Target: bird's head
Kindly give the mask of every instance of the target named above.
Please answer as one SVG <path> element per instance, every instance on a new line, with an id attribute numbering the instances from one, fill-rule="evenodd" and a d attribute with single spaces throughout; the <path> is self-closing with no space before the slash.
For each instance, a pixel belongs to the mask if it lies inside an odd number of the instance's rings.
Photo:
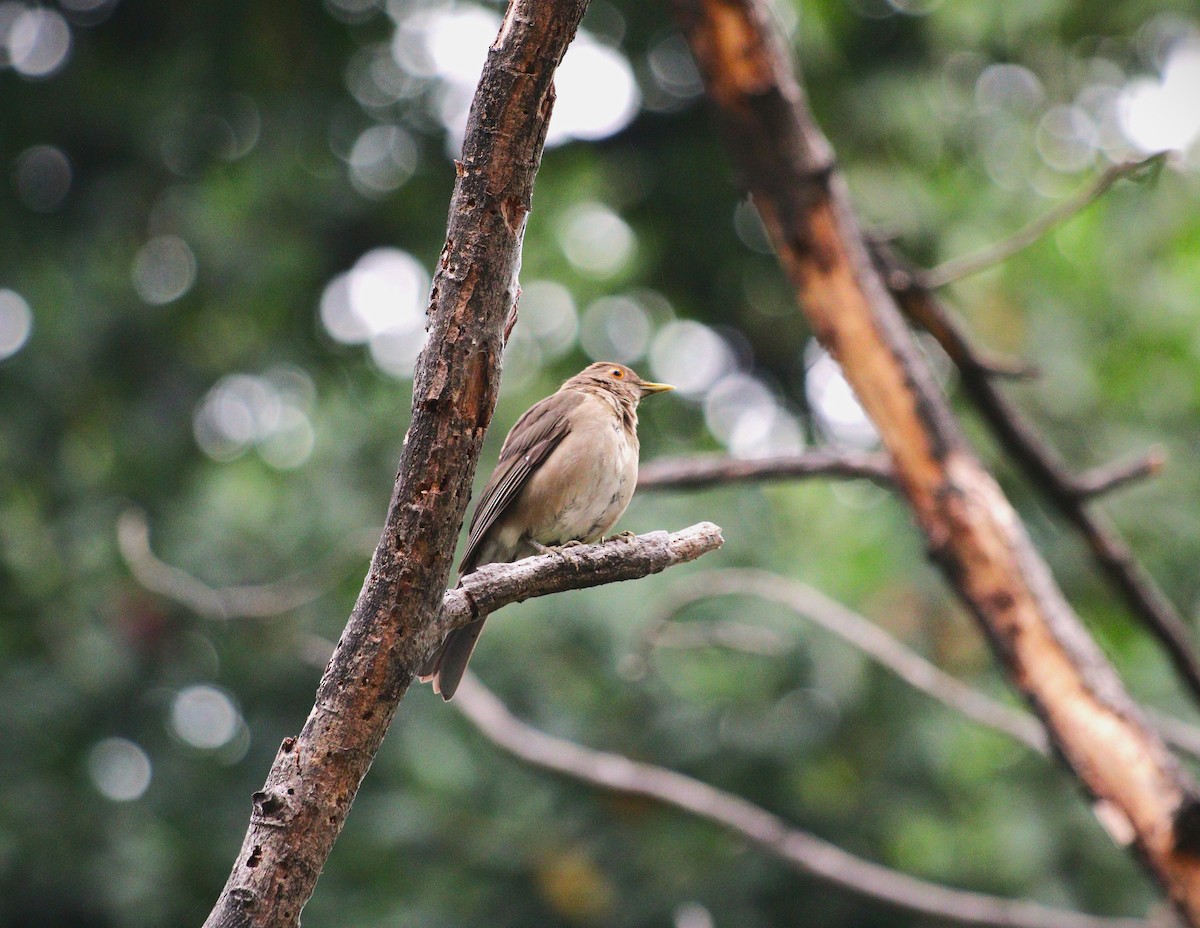
<path id="1" fill-rule="evenodd" d="M 644 380 L 632 369 L 619 363 L 600 361 L 592 364 L 563 384 L 563 389 L 576 389 L 603 390 L 611 393 L 621 399 L 634 405 L 647 396 L 675 389 L 673 385 L 653 382 Z"/>

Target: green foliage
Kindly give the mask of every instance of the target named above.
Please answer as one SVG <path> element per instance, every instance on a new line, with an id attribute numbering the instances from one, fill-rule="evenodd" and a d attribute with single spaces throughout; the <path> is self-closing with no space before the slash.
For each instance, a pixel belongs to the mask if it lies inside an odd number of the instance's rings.
<path id="1" fill-rule="evenodd" d="M 0 735 L 0 925 L 114 928 L 200 923 L 221 888 L 277 742 L 300 728 L 316 686 L 312 638 L 338 636 L 382 520 L 408 415 L 409 380 L 383 372 L 365 345 L 338 342 L 320 315 L 325 287 L 375 248 L 403 248 L 429 273 L 441 246 L 452 175 L 438 83 L 386 66 L 396 24 L 419 14 L 415 4 L 198 3 L 62 2 L 70 28 L 70 57 L 46 77 L 0 70 L 0 285 L 31 308 L 29 341 L 0 360 Z M 958 611 L 899 504 L 872 486 L 781 484 L 638 497 L 620 527 L 637 531 L 715 520 L 729 541 L 720 554 L 660 577 L 521 604 L 492 621 L 473 665 L 521 717 L 556 734 L 684 771 L 747 798 L 869 859 L 954 885 L 1111 914 L 1142 914 L 1157 896 L 1147 877 L 1103 835 L 1071 780 L 1049 763 L 927 701 L 840 643 L 775 606 L 731 597 L 689 607 L 683 622 L 729 618 L 779 629 L 788 644 L 776 657 L 662 648 L 642 674 L 629 659 L 671 592 L 710 566 L 755 566 L 806 580 L 859 609 L 949 670 L 999 695 L 1004 687 L 978 632 Z M 628 57 L 645 98 L 638 117 L 614 136 L 550 149 L 539 174 L 523 259 L 526 296 L 480 478 L 516 416 L 602 347 L 633 339 L 628 361 L 660 377 L 686 335 L 764 394 L 759 420 L 722 418 L 714 395 L 664 398 L 644 407 L 643 458 L 731 447 L 750 452 L 818 442 L 827 431 L 805 382 L 811 337 L 737 188 L 662 5 L 596 0 L 584 27 Z M 865 218 L 930 265 L 998 240 L 1085 182 L 1125 145 L 1107 107 L 1131 78 L 1156 74 L 1173 47 L 1200 34 L 1194 6 L 1184 1 L 967 3 L 799 2 L 778 12 L 791 32 L 808 87 Z M 421 687 L 408 694 L 304 918 L 306 926 L 617 925 L 925 924 L 809 880 L 705 823 L 528 770 L 491 747 L 453 710 Z M 1192 503 L 1200 494 L 1196 295 L 1200 290 L 1200 177 L 1195 144 L 1183 164 L 1125 183 L 1029 250 L 951 290 L 982 344 L 1038 362 L 1044 378 L 1010 390 L 1068 460 L 1081 469 L 1162 442 L 1172 463 L 1164 476 L 1105 503 L 1169 595 L 1191 614 L 1200 544 Z M 1071 598 L 1140 698 L 1185 716 L 1190 711 L 1163 659 L 1103 585 L 1080 546 L 962 410 Z M 321 595 L 277 617 L 213 619 L 143 588 L 118 551 L 116 522 L 131 506 L 145 510 L 158 556 L 215 588 L 299 578 Z M 372 127 L 397 127 L 381 160 L 352 168 L 354 147 Z M 1082 151 L 1046 114 L 1071 105 L 1095 131 Z M 0 313 L 0 344 L 16 317 Z"/>

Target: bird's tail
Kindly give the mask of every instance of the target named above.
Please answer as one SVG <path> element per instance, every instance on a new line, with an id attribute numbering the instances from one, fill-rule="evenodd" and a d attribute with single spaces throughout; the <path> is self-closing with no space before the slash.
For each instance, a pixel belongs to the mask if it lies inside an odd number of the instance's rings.
<path id="1" fill-rule="evenodd" d="M 487 616 L 485 615 L 467 625 L 452 630 L 420 669 L 419 678 L 422 682 L 431 682 L 435 693 L 439 693 L 446 702 L 453 697 L 464 674 Z"/>

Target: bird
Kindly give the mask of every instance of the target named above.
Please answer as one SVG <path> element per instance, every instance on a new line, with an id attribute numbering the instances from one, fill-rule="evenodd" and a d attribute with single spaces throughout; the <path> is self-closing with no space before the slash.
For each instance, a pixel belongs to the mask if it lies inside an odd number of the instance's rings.
<path id="1" fill-rule="evenodd" d="M 624 364 L 600 361 L 565 381 L 557 392 L 535 404 L 519 418 L 505 439 L 497 465 L 475 507 L 459 572 L 460 578 L 489 563 L 507 563 L 570 545 L 600 542 L 627 509 L 637 481 L 639 449 L 637 408 L 642 398 L 674 389 L 673 385 L 646 381 Z M 452 630 L 421 667 L 418 675 L 448 702 L 459 685 L 487 617 L 486 613 L 465 626 Z"/>

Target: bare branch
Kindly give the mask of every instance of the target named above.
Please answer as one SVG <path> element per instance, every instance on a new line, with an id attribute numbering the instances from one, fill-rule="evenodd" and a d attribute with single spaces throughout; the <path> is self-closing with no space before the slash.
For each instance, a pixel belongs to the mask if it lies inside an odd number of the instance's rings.
<path id="1" fill-rule="evenodd" d="M 1032 714 L 1001 702 L 951 676 L 868 619 L 808 585 L 764 571 L 748 569 L 729 569 L 705 572 L 688 580 L 674 595 L 658 620 L 644 633 L 640 662 L 645 663 L 651 648 L 664 644 L 677 647 L 720 646 L 751 653 L 771 655 L 781 653 L 785 643 L 776 631 L 740 622 L 682 623 L 672 619 L 690 604 L 715 596 L 744 595 L 775 601 L 806 617 L 853 646 L 915 688 L 975 722 L 1010 737 L 1044 756 L 1049 756 L 1049 744 L 1044 726 Z M 1200 728 L 1153 710 L 1147 710 L 1153 725 L 1172 746 L 1200 759 Z M 697 633 L 688 634 L 693 625 L 702 626 Z"/>
<path id="2" fill-rule="evenodd" d="M 1078 497 L 1088 499 L 1104 495 L 1129 484 L 1153 477 L 1161 472 L 1166 462 L 1165 449 L 1160 446 L 1154 446 L 1147 451 L 1129 460 L 1117 462 L 1093 469 L 1070 480 L 1071 487 Z"/>
<path id="3" fill-rule="evenodd" d="M 642 653 L 638 658 L 638 664 L 645 666 L 654 649 L 662 647 L 681 649 L 719 648 L 765 657 L 781 655 L 789 646 L 788 636 L 764 626 L 735 621 L 681 622 L 669 620 L 682 606 L 677 606 L 650 627 L 643 637 Z M 689 594 L 679 597 L 679 602 L 693 599 Z"/>
<path id="4" fill-rule="evenodd" d="M 909 287 L 892 291 L 904 313 L 916 324 L 932 334 L 958 368 L 965 389 L 1005 449 L 1089 545 L 1096 563 L 1123 597 L 1127 606 L 1160 642 L 1195 700 L 1200 700 L 1200 664 L 1187 623 L 1137 559 L 1112 522 L 1103 514 L 1086 506 L 1087 498 L 1126 482 L 1108 475 L 1074 478 L 1054 449 L 1044 440 L 1031 423 L 990 378 L 961 320 L 928 290 L 912 284 L 903 259 L 885 246 L 876 245 L 872 255 L 887 281 L 910 280 Z M 1141 468 L 1133 467 L 1130 480 L 1158 466 L 1152 451 Z"/>
<path id="5" fill-rule="evenodd" d="M 1120 179 L 1145 171 L 1164 162 L 1170 153 L 1162 151 L 1140 160 L 1111 165 L 1087 186 L 1062 202 L 1042 216 L 1034 220 L 1008 238 L 972 255 L 949 260 L 918 275 L 919 284 L 929 289 L 937 289 L 1000 263 L 1036 242 L 1049 232 L 1070 219 L 1100 198 Z"/>
<path id="6" fill-rule="evenodd" d="M 430 648 L 452 628 L 466 624 L 482 614 L 491 614 L 509 604 L 554 593 L 640 578 L 695 559 L 720 547 L 723 543 L 720 527 L 709 522 L 702 522 L 674 533 L 658 531 L 640 535 L 615 537 L 599 544 L 573 546 L 506 564 L 488 564 L 461 578 L 458 586 L 445 594 L 443 608 L 428 637 Z"/>
<path id="7" fill-rule="evenodd" d="M 693 560 L 720 547 L 723 541 L 720 528 L 712 523 L 702 522 L 673 533 L 657 531 L 641 535 L 619 536 L 598 544 L 573 546 L 510 563 L 488 564 L 462 578 L 458 586 L 445 592 L 441 612 L 426 633 L 430 648 L 450 630 L 473 621 L 481 613 L 491 614 L 510 604 L 556 593 L 642 578 Z M 311 635 L 301 640 L 300 655 L 304 663 L 324 667 L 335 646 L 319 636 Z"/>
<path id="8" fill-rule="evenodd" d="M 642 466 L 639 475 L 638 489 L 696 489 L 738 482 L 790 478 L 823 477 L 863 478 L 882 485 L 892 485 L 893 473 L 886 455 L 848 450 L 816 449 L 793 455 L 764 458 L 744 459 L 715 455 L 657 459 Z"/>
<path id="9" fill-rule="evenodd" d="M 527 763 L 606 790 L 653 799 L 719 825 L 789 864 L 796 870 L 858 895 L 912 912 L 961 924 L 1002 928 L 1148 928 L 1149 923 L 1140 919 L 1105 918 L 1056 909 L 1023 900 L 1009 900 L 927 882 L 857 857 L 805 831 L 794 828 L 781 819 L 746 800 L 679 773 L 612 753 L 593 750 L 547 734 L 517 719 L 473 674 L 467 673 L 452 703 L 494 744 Z"/>
<path id="10" fill-rule="evenodd" d="M 1043 755 L 1049 755 L 1049 746 L 1044 727 L 1031 715 L 992 698 L 946 673 L 899 641 L 875 623 L 810 586 L 763 571 L 748 569 L 729 569 L 706 572 L 692 578 L 678 592 L 659 621 L 647 631 L 645 641 L 652 644 L 663 626 L 671 624 L 670 617 L 692 603 L 715 596 L 752 596 L 781 604 L 836 635 L 894 673 L 911 686 L 979 724 L 1012 738 Z"/>
<path id="11" fill-rule="evenodd" d="M 213 587 L 184 571 L 160 560 L 151 550 L 149 528 L 144 512 L 130 507 L 118 517 L 117 530 L 118 548 L 132 575 L 145 589 L 182 604 L 198 615 L 215 620 L 274 617 L 291 611 L 317 599 L 349 569 L 345 557 L 322 568 L 310 568 L 291 577 L 271 583 L 239 586 Z M 330 577 L 327 583 L 313 585 L 311 579 L 313 575 Z"/>

